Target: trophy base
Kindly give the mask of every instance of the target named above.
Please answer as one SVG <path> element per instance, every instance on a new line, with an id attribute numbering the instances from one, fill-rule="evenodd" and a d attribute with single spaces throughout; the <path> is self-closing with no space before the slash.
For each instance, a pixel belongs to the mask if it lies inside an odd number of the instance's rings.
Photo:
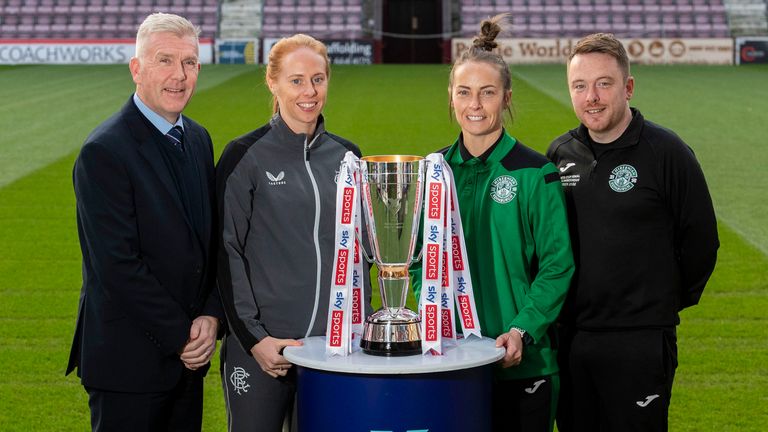
<path id="1" fill-rule="evenodd" d="M 377 342 L 362 340 L 361 345 L 363 352 L 370 355 L 392 357 L 418 355 L 422 353 L 421 345 L 421 341 L 409 342 Z"/>
<path id="2" fill-rule="evenodd" d="M 406 309 L 401 309 L 394 312 L 383 309 L 378 311 L 366 319 L 363 335 L 360 345 L 364 353 L 379 356 L 403 356 L 418 355 L 422 353 L 421 346 L 420 328 L 421 318 L 415 313 Z"/>

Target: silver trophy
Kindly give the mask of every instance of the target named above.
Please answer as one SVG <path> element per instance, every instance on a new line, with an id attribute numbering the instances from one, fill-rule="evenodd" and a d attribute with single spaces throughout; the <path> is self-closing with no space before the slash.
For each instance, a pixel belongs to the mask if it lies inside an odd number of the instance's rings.
<path id="1" fill-rule="evenodd" d="M 366 258 L 377 265 L 382 307 L 366 319 L 361 344 L 363 351 L 369 354 L 384 356 L 401 356 L 421 354 L 420 318 L 417 313 L 405 308 L 409 284 L 409 266 L 414 260 L 413 255 L 417 238 L 422 205 L 424 181 L 423 176 L 425 164 L 424 158 L 416 156 L 390 155 L 365 157 L 361 159 L 362 195 L 372 256 Z"/>

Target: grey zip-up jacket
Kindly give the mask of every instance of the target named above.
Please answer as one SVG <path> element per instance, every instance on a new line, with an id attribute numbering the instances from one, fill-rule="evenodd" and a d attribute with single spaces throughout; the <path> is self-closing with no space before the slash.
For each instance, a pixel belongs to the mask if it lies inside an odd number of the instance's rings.
<path id="1" fill-rule="evenodd" d="M 336 179 L 341 161 L 348 150 L 360 156 L 360 150 L 350 142 L 325 131 L 323 117 L 319 118 L 314 137 L 294 133 L 277 113 L 267 125 L 234 140 L 227 145 L 216 167 L 217 195 L 221 236 L 218 266 L 218 283 L 231 332 L 237 337 L 246 352 L 266 336 L 295 339 L 325 334 L 332 273 L 334 246 Z M 370 284 L 368 272 L 364 270 L 366 314 L 370 313 Z"/>

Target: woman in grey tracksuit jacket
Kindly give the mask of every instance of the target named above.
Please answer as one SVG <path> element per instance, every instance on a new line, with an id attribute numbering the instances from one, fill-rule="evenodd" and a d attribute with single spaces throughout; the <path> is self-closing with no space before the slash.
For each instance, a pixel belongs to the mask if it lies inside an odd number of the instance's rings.
<path id="1" fill-rule="evenodd" d="M 336 181 L 340 162 L 348 150 L 360 157 L 360 150 L 350 142 L 327 132 L 324 127 L 324 118 L 320 116 L 313 136 L 294 133 L 276 113 L 268 124 L 230 142 L 222 154 L 216 170 L 220 228 L 222 232 L 218 266 L 218 281 L 230 328 L 222 348 L 222 378 L 230 416 L 241 409 L 253 413 L 246 416 L 235 415 L 238 425 L 256 423 L 262 426 L 269 421 L 264 416 L 282 417 L 292 404 L 295 387 L 295 371 L 284 364 L 284 375 L 269 376 L 251 356 L 251 349 L 265 338 L 294 339 L 325 334 L 333 260 Z M 366 312 L 370 313 L 370 283 L 365 275 Z"/>

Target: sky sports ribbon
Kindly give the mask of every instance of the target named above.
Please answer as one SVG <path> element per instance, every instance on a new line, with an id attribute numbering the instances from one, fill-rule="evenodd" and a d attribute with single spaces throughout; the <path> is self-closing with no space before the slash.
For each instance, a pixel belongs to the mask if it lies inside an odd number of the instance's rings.
<path id="1" fill-rule="evenodd" d="M 352 352 L 352 341 L 354 333 L 362 334 L 363 320 L 362 290 L 363 278 L 363 268 L 360 253 L 360 249 L 355 232 L 360 226 L 360 178 L 358 158 L 351 152 L 347 152 L 341 164 L 337 183 L 335 236 L 333 277 L 330 294 L 326 336 L 326 354 L 345 356 Z"/>
<path id="2" fill-rule="evenodd" d="M 456 327 L 454 319 L 455 315 L 453 306 L 455 297 L 453 292 L 450 288 L 454 277 L 453 266 L 449 265 L 451 262 L 449 254 L 452 249 L 452 237 L 448 233 L 448 223 L 452 222 L 451 217 L 451 211 L 454 207 L 450 190 L 454 190 L 452 179 L 445 175 L 448 165 L 444 163 L 444 176 L 446 183 L 451 186 L 446 191 L 444 205 L 444 229 L 442 255 L 441 290 L 441 331 L 443 346 L 444 348 L 450 345 L 455 345 L 456 339 Z"/>
<path id="3" fill-rule="evenodd" d="M 361 221 L 360 200 L 356 198 L 355 207 L 355 237 L 353 255 L 352 278 L 352 299 L 351 330 L 352 340 L 357 336 L 362 337 L 364 328 L 365 310 L 363 301 L 364 297 L 363 285 L 364 281 L 364 272 L 362 260 L 362 253 L 360 241 L 361 237 Z M 360 196 L 361 190 L 361 175 L 358 170 L 354 175 L 355 188 L 358 192 L 356 196 Z M 355 166 L 360 165 L 356 162 Z M 356 158 L 351 152 L 349 153 Z"/>
<path id="4" fill-rule="evenodd" d="M 448 164 L 444 162 L 443 173 L 447 184 L 451 185 L 450 200 L 451 241 L 451 265 L 448 271 L 456 302 L 458 306 L 462 333 L 465 338 L 472 335 L 482 338 L 480 325 L 477 318 L 477 309 L 472 284 L 462 223 L 459 209 L 457 192 L 454 183 L 452 170 Z"/>
<path id="5" fill-rule="evenodd" d="M 444 162 L 441 155 L 431 154 L 427 158 L 427 171 L 425 188 L 422 244 L 423 250 L 422 275 L 419 308 L 421 319 L 422 353 L 442 354 L 442 335 L 441 302 L 443 287 L 443 254 L 445 243 L 444 237 L 446 230 L 446 190 L 447 186 L 443 174 Z"/>
<path id="6" fill-rule="evenodd" d="M 481 337 L 469 270 L 465 259 L 466 249 L 452 172 L 441 154 L 434 153 L 427 156 L 427 166 L 423 236 L 422 288 L 420 298 L 420 311 L 422 319 L 422 353 L 442 354 L 445 347 L 455 342 L 454 304 L 458 305 L 464 337 L 471 335 Z"/>

